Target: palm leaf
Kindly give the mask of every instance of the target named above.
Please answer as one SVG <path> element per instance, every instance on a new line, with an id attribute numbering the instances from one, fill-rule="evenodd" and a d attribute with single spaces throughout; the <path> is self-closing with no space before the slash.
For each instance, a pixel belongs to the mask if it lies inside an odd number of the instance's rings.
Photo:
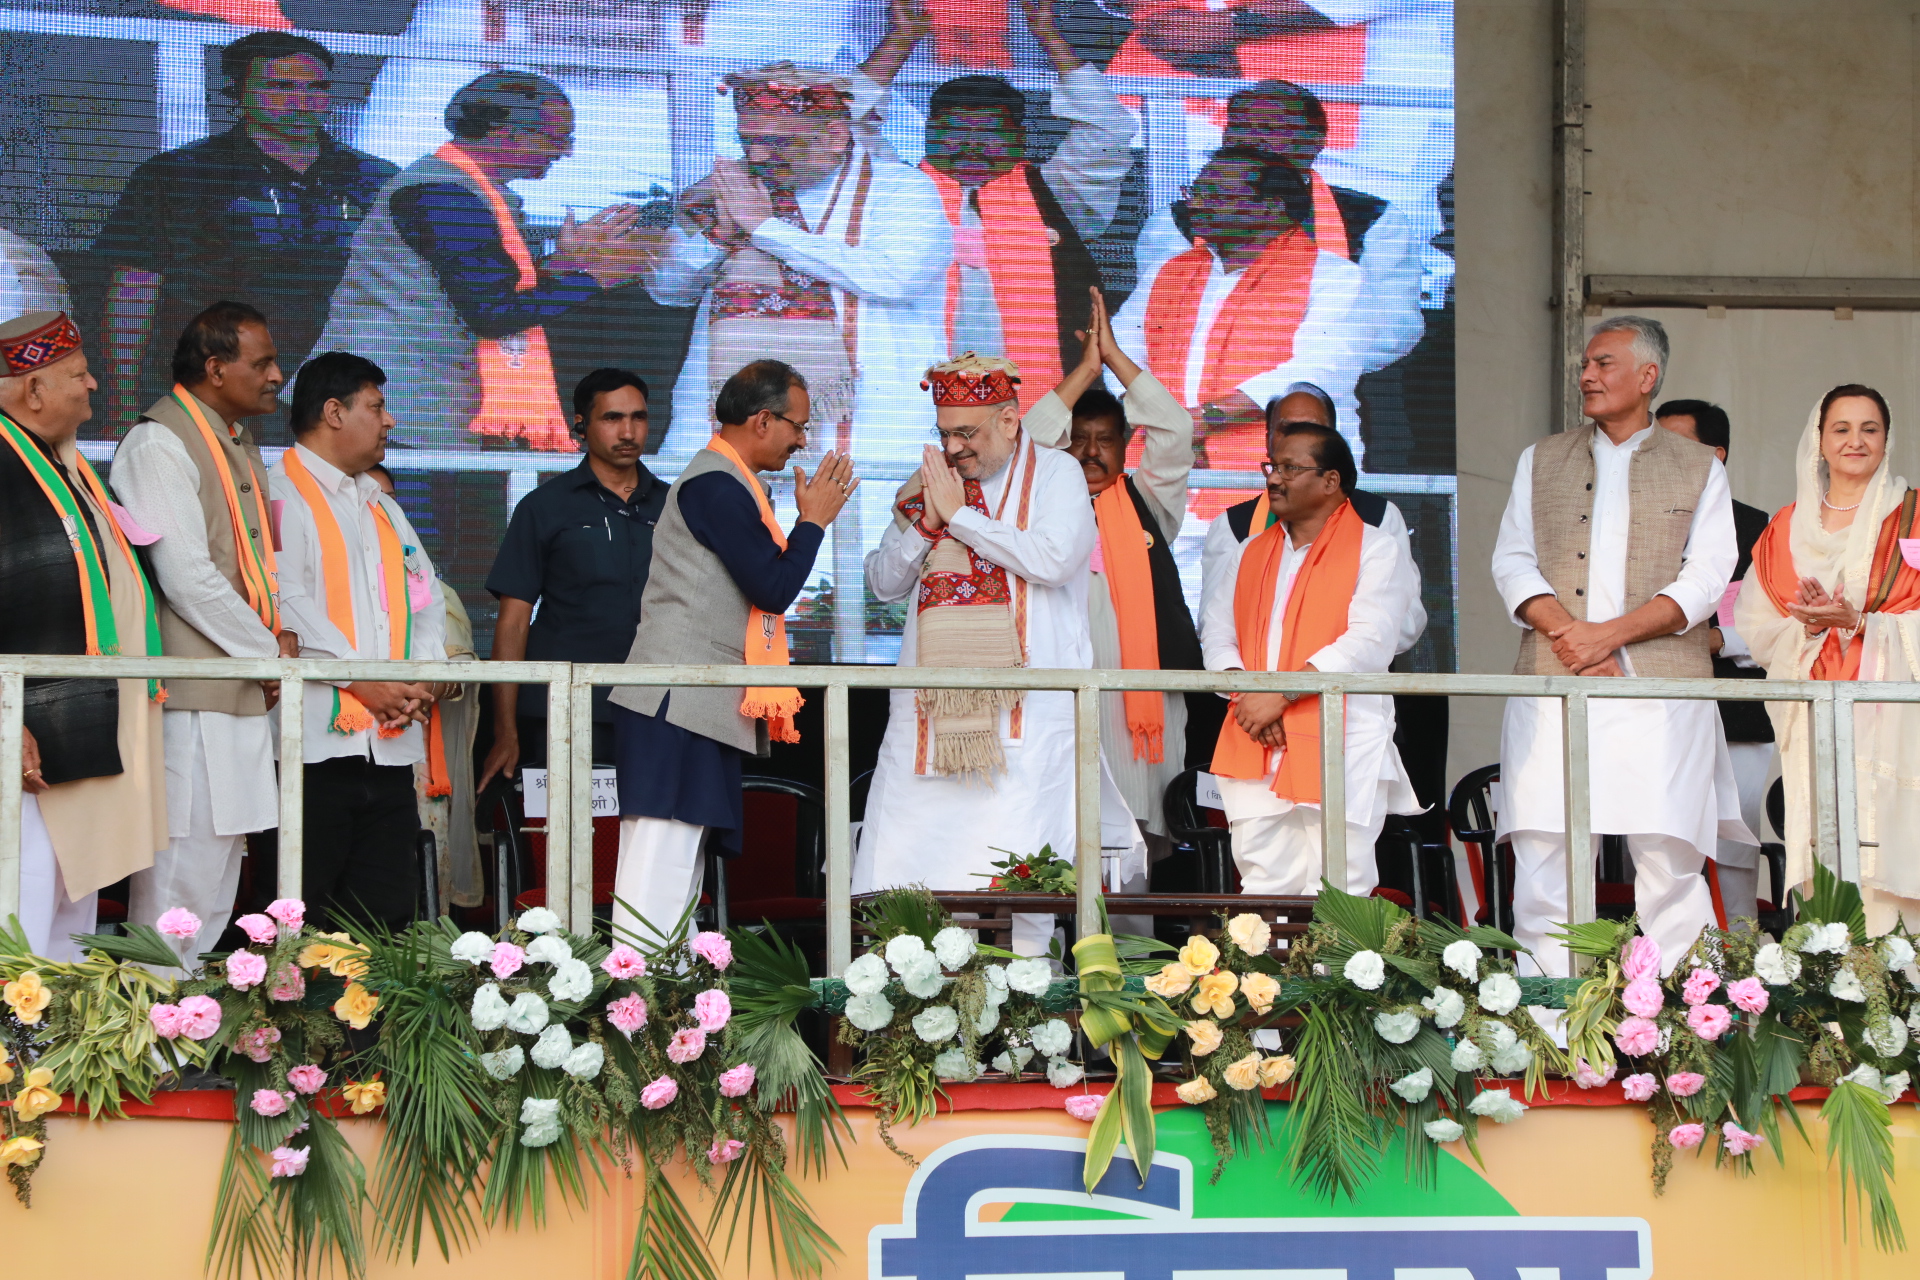
<path id="1" fill-rule="evenodd" d="M 1353 896 L 1335 888 L 1323 878 L 1322 888 L 1313 908 L 1314 921 L 1328 923 L 1342 933 L 1356 948 L 1378 951 L 1384 948 L 1389 928 L 1409 914 L 1385 898 Z"/>
<path id="2" fill-rule="evenodd" d="M 1327 1004 L 1310 1005 L 1295 1048 L 1297 1067 L 1293 1097 L 1294 1136 L 1289 1161 L 1295 1184 L 1307 1184 L 1326 1199 L 1341 1194 L 1351 1199 L 1372 1176 L 1381 1141 L 1381 1129 L 1367 1105 L 1368 1080 L 1352 1044 L 1368 1033 L 1344 1025 Z"/>
<path id="3" fill-rule="evenodd" d="M 126 931 L 125 936 L 102 934 L 75 935 L 73 940 L 84 951 L 99 951 L 115 959 L 162 969 L 183 968 L 179 953 L 152 926 L 130 924 L 122 926 Z"/>
<path id="4" fill-rule="evenodd" d="M 718 1280 L 705 1239 L 694 1223 L 684 1203 L 661 1170 L 649 1165 L 644 1172 L 644 1184 L 639 1221 L 636 1226 L 635 1244 L 627 1272 L 628 1280 Z"/>
<path id="5" fill-rule="evenodd" d="M 1828 1156 L 1830 1166 L 1837 1162 L 1842 1184 L 1843 1233 L 1846 1228 L 1850 1206 L 1863 1200 L 1867 1204 L 1875 1246 L 1886 1252 L 1906 1249 L 1904 1235 L 1892 1193 L 1894 1150 L 1889 1109 L 1876 1092 L 1856 1082 L 1843 1079 L 1835 1084 L 1820 1114 L 1828 1129 Z"/>
<path id="6" fill-rule="evenodd" d="M 211 1232 L 205 1262 L 208 1274 L 221 1280 L 240 1280 L 250 1268 L 256 1277 L 277 1276 L 284 1271 L 283 1235 L 275 1216 L 268 1174 L 251 1147 L 246 1144 L 237 1128 L 231 1133 L 218 1184 Z"/>
<path id="7" fill-rule="evenodd" d="M 1857 884 L 1840 880 L 1823 863 L 1816 863 L 1812 896 L 1804 899 L 1796 888 L 1791 894 L 1796 910 L 1796 918 L 1803 921 L 1824 923 L 1847 922 L 1855 946 L 1864 943 L 1867 934 L 1862 897 Z"/>
<path id="8" fill-rule="evenodd" d="M 1622 949 L 1634 934 L 1634 919 L 1622 921 L 1600 919 L 1582 923 L 1560 925 L 1557 930 L 1549 933 L 1549 937 L 1562 940 L 1569 952 L 1598 959 L 1618 957 Z"/>
<path id="9" fill-rule="evenodd" d="M 366 1199 L 365 1169 L 332 1120 L 314 1113 L 309 1121 L 307 1170 L 297 1177 L 274 1180 L 281 1197 L 277 1216 L 288 1243 L 292 1275 L 299 1277 L 325 1270 L 330 1272 L 336 1259 L 350 1278 L 365 1275 L 365 1250 L 360 1220 Z"/>
<path id="10" fill-rule="evenodd" d="M 730 1166 L 715 1203 L 707 1234 L 712 1237 L 723 1217 L 727 1220 L 726 1252 L 730 1255 L 737 1235 L 743 1232 L 747 1243 L 747 1268 L 751 1272 L 756 1224 L 763 1224 L 769 1262 L 777 1271 L 782 1258 L 789 1274 L 800 1277 L 819 1277 L 829 1253 L 839 1253 L 838 1246 L 813 1217 L 804 1196 L 781 1169 L 753 1149 Z"/>

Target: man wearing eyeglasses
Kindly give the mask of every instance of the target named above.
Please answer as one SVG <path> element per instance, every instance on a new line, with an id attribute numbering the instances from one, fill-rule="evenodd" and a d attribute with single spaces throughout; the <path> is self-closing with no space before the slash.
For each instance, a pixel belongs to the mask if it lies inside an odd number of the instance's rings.
<path id="1" fill-rule="evenodd" d="M 1234 550 L 1232 591 L 1224 609 L 1216 595 L 1202 621 L 1202 647 L 1207 670 L 1385 672 L 1394 656 L 1403 618 L 1417 606 L 1417 579 L 1406 571 L 1398 539 L 1361 518 L 1349 499 L 1356 473 L 1350 449 L 1336 430 L 1316 423 L 1285 423 L 1270 439 L 1265 500 L 1276 521 Z M 1230 824 L 1232 848 L 1245 893 L 1304 895 L 1316 893 L 1322 876 L 1319 697 L 1265 692 L 1234 695 L 1212 762 Z M 1395 717 L 1390 696 L 1353 694 L 1345 699 L 1346 891 L 1366 894 L 1379 882 L 1373 849 L 1388 815 L 1421 810 L 1393 740 Z"/>

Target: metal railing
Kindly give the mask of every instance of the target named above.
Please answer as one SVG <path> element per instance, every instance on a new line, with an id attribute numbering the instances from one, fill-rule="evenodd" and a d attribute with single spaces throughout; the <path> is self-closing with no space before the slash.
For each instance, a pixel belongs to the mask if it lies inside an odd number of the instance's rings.
<path id="1" fill-rule="evenodd" d="M 1856 703 L 1920 703 L 1920 684 L 1396 674 L 918 668 L 851 666 L 793 666 L 783 676 L 803 690 L 824 690 L 828 970 L 837 977 L 852 958 L 849 689 L 991 688 L 1072 692 L 1075 704 L 1077 865 L 1095 870 L 1078 878 L 1077 925 L 1083 933 L 1097 931 L 1100 853 L 1099 694 L 1132 690 L 1547 697 L 1563 702 L 1563 758 L 1568 849 L 1588 848 L 1591 838 L 1587 727 L 1590 702 L 1597 698 L 1802 702 L 1810 704 L 1814 855 L 1846 880 L 1858 880 L 1859 854 L 1853 741 Z M 23 680 L 44 677 L 247 679 L 280 681 L 280 813 L 303 813 L 304 687 L 307 681 L 392 680 L 540 684 L 548 686 L 548 795 L 546 865 L 549 906 L 573 927 L 586 928 L 592 910 L 591 691 L 595 686 L 743 686 L 766 681 L 766 668 L 603 664 L 146 658 L 0 655 L 0 920 L 19 909 Z M 1321 697 L 1323 871 L 1333 883 L 1344 883 L 1346 864 L 1344 698 Z M 302 823 L 285 822 L 279 836 L 278 895 L 298 898 L 302 879 Z M 1588 859 L 1568 858 L 1568 918 L 1579 923 L 1595 918 L 1594 877 Z"/>

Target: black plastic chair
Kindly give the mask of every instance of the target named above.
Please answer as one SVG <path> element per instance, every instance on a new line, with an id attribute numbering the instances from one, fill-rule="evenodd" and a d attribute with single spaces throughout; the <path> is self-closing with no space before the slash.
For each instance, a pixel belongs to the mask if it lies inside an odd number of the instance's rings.
<path id="1" fill-rule="evenodd" d="M 1460 900 L 1453 856 L 1450 846 L 1425 843 L 1418 827 L 1403 815 L 1389 815 L 1376 843 L 1375 855 L 1381 886 L 1403 892 L 1417 917 L 1424 919 L 1436 914 L 1452 919 Z"/>
<path id="2" fill-rule="evenodd" d="M 1495 818 L 1491 797 L 1491 785 L 1500 778 L 1500 765 L 1494 764 L 1474 769 L 1455 784 L 1448 802 L 1448 820 L 1452 836 L 1475 850 L 1482 872 L 1478 888 L 1482 900 L 1475 920 L 1510 933 L 1513 926 L 1511 882 L 1511 853 L 1502 854 L 1495 841 Z"/>
<path id="3" fill-rule="evenodd" d="M 1767 862 L 1773 911 L 1760 913 L 1759 924 L 1762 930 L 1779 938 L 1793 922 L 1793 912 L 1787 895 L 1786 874 L 1786 850 L 1783 841 L 1765 841 L 1763 832 L 1755 832 L 1763 838 L 1760 847 L 1761 857 Z M 1770 787 L 1764 803 L 1765 814 L 1775 833 L 1784 838 L 1785 828 L 1784 779 L 1776 778 Z"/>
<path id="4" fill-rule="evenodd" d="M 1179 774 L 1169 784 L 1164 795 L 1164 814 L 1169 836 L 1176 846 L 1176 855 L 1184 851 L 1198 870 L 1198 891 L 1204 893 L 1233 893 L 1233 869 L 1230 834 L 1227 829 L 1210 825 L 1203 815 L 1197 797 L 1197 778 L 1199 770 L 1189 769 Z"/>

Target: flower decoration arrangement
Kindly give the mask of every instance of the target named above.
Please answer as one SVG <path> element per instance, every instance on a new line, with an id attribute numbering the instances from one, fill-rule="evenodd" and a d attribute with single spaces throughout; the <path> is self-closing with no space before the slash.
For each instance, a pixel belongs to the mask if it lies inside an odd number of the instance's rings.
<path id="1" fill-rule="evenodd" d="M 1307 933 L 1282 955 L 1271 951 L 1271 926 L 1251 912 L 1228 919 L 1219 943 L 1197 934 L 1145 985 L 1184 1018 L 1177 1046 L 1188 1069 L 1177 1096 L 1203 1109 L 1221 1169 L 1235 1150 L 1266 1139 L 1267 1113 L 1260 1090 L 1291 1083 L 1291 1173 L 1322 1195 L 1352 1195 L 1369 1179 L 1394 1128 L 1405 1130 L 1408 1179 L 1428 1186 L 1435 1176 L 1437 1144 L 1464 1139 L 1472 1150 L 1479 1120 L 1512 1123 L 1528 1109 L 1516 1094 L 1524 1075 L 1528 1090 L 1538 1085 L 1558 1051 L 1523 1006 L 1512 963 L 1494 952 L 1520 949 L 1514 939 L 1489 928 L 1462 930 L 1443 919 L 1419 920 L 1386 899 L 1354 897 L 1323 883 Z"/>
<path id="2" fill-rule="evenodd" d="M 989 890 L 1022 893 L 1051 893 L 1071 895 L 1076 892 L 1076 871 L 1072 862 L 1057 855 L 1048 844 L 1035 854 L 1016 855 L 1004 850 L 993 850 L 1007 854 L 1006 859 L 988 863 L 994 870 L 981 876 L 989 880 Z"/>
<path id="3" fill-rule="evenodd" d="M 1909 1089 L 1920 1061 L 1920 976 L 1911 939 L 1902 932 L 1868 938 L 1859 890 L 1818 867 L 1811 897 L 1796 900 L 1797 920 L 1776 943 L 1761 935 L 1708 928 L 1666 974 L 1658 946 L 1625 923 L 1601 921 L 1565 930 L 1569 949 L 1594 959 L 1594 970 L 1570 1004 L 1567 1024 L 1576 1084 L 1587 1089 L 1617 1078 L 1628 1099 L 1646 1103 L 1654 1123 L 1653 1170 L 1656 1187 L 1663 1187 L 1677 1151 L 1714 1149 L 1717 1162 L 1748 1173 L 1755 1150 L 1765 1146 L 1784 1162 L 1780 1115 L 1802 1128 L 1790 1100 L 1793 1088 L 1810 1083 L 1830 1090 L 1820 1112 L 1827 1129 L 1827 1153 L 1851 1194 L 1843 1204 L 1865 1203 L 1877 1246 L 1904 1249 L 1903 1233 L 1890 1191 L 1895 1160 L 1889 1108 Z"/>

